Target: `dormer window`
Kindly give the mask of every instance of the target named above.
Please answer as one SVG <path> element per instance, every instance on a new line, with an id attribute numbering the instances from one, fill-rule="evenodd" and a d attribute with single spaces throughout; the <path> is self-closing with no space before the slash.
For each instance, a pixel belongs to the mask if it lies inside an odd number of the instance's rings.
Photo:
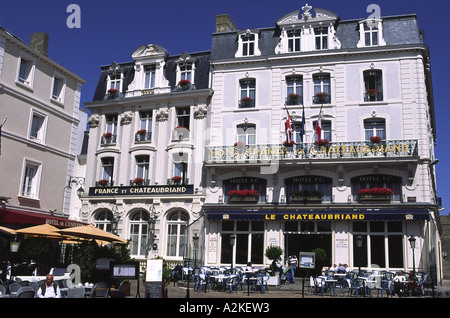
<path id="1" fill-rule="evenodd" d="M 356 47 L 382 46 L 386 45 L 385 41 L 382 34 L 382 19 L 368 19 L 360 22 L 359 25 L 359 31 L 360 39 Z"/>
<path id="2" fill-rule="evenodd" d="M 156 66 L 157 65 L 145 65 L 144 68 L 144 88 L 146 89 L 150 88 L 154 88 L 155 86 Z"/>
<path id="3" fill-rule="evenodd" d="M 316 45 L 315 49 L 318 50 L 324 50 L 328 49 L 328 28 L 320 27 L 321 28 L 316 28 L 314 29 L 315 37 L 315 45 Z"/>
<path id="4" fill-rule="evenodd" d="M 192 82 L 192 74 L 193 68 L 192 63 L 188 62 L 184 62 L 186 63 L 179 64 L 180 76 L 180 80 L 186 80 L 190 82 Z"/>
<path id="5" fill-rule="evenodd" d="M 255 56 L 259 56 L 261 53 L 258 46 L 259 34 L 259 33 L 248 29 L 247 30 L 239 33 L 238 36 L 238 49 L 236 53 L 235 52 L 235 57 Z"/>
<path id="6" fill-rule="evenodd" d="M 300 50 L 300 38 L 301 32 L 298 30 L 289 30 L 291 31 L 287 31 L 288 43 L 288 52 L 299 52 Z"/>

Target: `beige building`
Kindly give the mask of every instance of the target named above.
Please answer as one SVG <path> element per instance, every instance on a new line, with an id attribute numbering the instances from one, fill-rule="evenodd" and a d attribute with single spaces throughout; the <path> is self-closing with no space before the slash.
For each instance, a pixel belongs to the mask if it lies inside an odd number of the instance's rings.
<path id="1" fill-rule="evenodd" d="M 49 36 L 44 33 L 32 34 L 30 46 L 4 28 L 0 27 L 0 123 L 4 122 L 1 133 L 0 173 L 1 177 L 0 188 L 1 205 L 0 212 L 0 221 L 2 225 L 11 224 L 15 227 L 23 227 L 27 225 L 49 223 L 62 227 L 73 225 L 75 222 L 67 222 L 72 194 L 77 188 L 72 181 L 80 144 L 82 140 L 86 114 L 80 107 L 81 87 L 85 80 L 50 59 L 47 54 Z"/>

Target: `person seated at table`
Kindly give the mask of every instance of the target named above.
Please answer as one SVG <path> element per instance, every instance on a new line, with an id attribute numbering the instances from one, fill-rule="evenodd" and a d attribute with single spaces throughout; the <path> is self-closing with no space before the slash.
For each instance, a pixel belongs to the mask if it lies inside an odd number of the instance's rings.
<path id="1" fill-rule="evenodd" d="M 338 267 L 337 264 L 332 264 L 334 265 L 330 267 L 329 270 L 336 271 L 337 271 Z"/>
<path id="2" fill-rule="evenodd" d="M 52 274 L 50 274 L 46 276 L 46 281 L 45 283 L 41 285 L 36 294 L 37 298 L 61 298 L 61 292 L 59 287 L 57 283 L 54 283 Z"/>
<path id="3" fill-rule="evenodd" d="M 409 273 L 409 276 L 407 281 L 408 283 L 408 290 L 409 294 L 414 295 L 415 295 L 416 291 L 416 289 L 418 286 L 417 282 L 417 278 L 413 270 L 412 269 Z"/>
<path id="4" fill-rule="evenodd" d="M 341 274 L 346 273 L 347 270 L 346 269 L 345 265 L 341 264 L 340 264 L 336 271 L 337 271 L 337 273 Z"/>
<path id="5" fill-rule="evenodd" d="M 250 262 L 247 263 L 246 271 L 251 272 L 253 272 L 252 263 Z"/>
<path id="6" fill-rule="evenodd" d="M 406 278 L 401 270 L 399 270 L 395 275 L 393 279 L 394 287 L 394 295 L 396 294 L 400 297 L 401 297 L 401 293 L 404 286 L 405 281 L 406 283 Z"/>

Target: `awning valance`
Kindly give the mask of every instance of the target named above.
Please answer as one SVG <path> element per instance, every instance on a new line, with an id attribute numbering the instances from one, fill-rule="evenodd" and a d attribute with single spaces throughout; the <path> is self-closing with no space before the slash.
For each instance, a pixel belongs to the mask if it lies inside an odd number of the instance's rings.
<path id="1" fill-rule="evenodd" d="M 8 208 L 0 208 L 0 224 L 18 223 L 27 224 L 37 225 L 42 224 L 49 224 L 59 228 L 75 227 L 76 226 L 86 225 L 86 223 L 81 222 L 51 215 L 42 213 L 26 211 L 22 211 Z"/>
<path id="2" fill-rule="evenodd" d="M 382 220 L 407 220 L 411 221 L 418 220 L 429 220 L 429 211 L 426 209 L 344 209 L 337 210 L 321 209 L 308 210 L 294 209 L 259 209 L 237 210 L 212 210 L 206 210 L 207 220 L 247 220 L 288 221 L 347 221 Z"/>

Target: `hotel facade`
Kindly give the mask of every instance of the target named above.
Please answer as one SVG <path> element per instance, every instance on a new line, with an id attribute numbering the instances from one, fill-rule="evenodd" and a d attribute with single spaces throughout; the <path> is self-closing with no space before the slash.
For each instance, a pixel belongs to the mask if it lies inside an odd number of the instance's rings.
<path id="1" fill-rule="evenodd" d="M 211 50 L 172 56 L 158 44 L 143 45 L 132 52 L 132 61 L 103 66 L 94 100 L 85 106 L 91 111 L 89 143 L 86 171 L 86 184 L 91 188 L 82 199 L 82 218 L 131 239 L 131 255 L 141 260 L 159 256 L 175 263 L 195 257 L 198 265 L 244 265 L 248 262 L 265 268 L 272 262 L 264 256 L 267 246 L 276 245 L 284 248 L 284 257 L 321 248 L 326 252 L 328 265 L 343 263 L 352 267 L 433 271 L 441 278 L 441 251 L 439 233 L 439 206 L 436 194 L 434 146 L 436 139 L 429 53 L 415 14 L 371 19 L 341 20 L 336 13 L 307 6 L 287 14 L 276 21 L 275 27 L 239 30 L 227 15 L 217 15 Z M 362 247 L 356 248 L 356 237 L 362 237 Z M 415 248 L 410 247 L 410 238 L 415 238 Z M 195 250 L 193 237 L 200 237 Z M 231 236 L 236 237 L 234 246 L 230 245 Z"/>

